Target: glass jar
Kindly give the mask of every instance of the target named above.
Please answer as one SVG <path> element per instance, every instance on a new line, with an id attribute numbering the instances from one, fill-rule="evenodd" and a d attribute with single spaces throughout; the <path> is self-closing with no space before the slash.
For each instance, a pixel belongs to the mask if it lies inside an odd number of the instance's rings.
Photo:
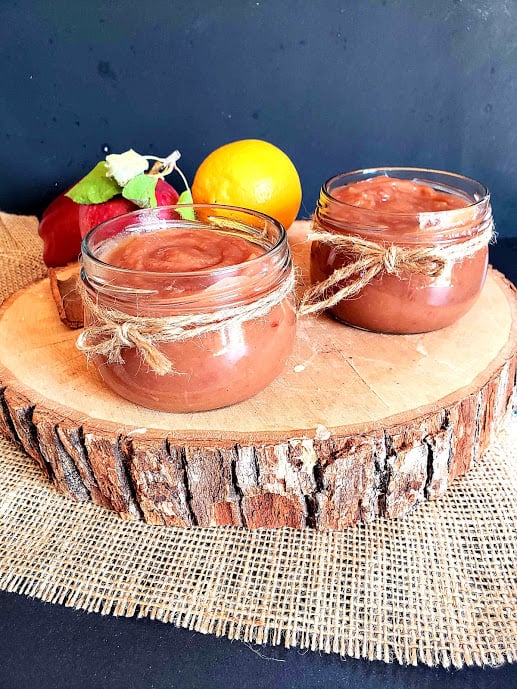
<path id="1" fill-rule="evenodd" d="M 258 393 L 279 375 L 294 343 L 296 323 L 293 289 L 294 283 L 293 268 L 285 231 L 278 222 L 263 214 L 227 206 L 192 205 L 141 210 L 111 219 L 92 229 L 82 242 L 81 289 L 85 313 L 85 328 L 78 340 L 78 348 L 92 360 L 106 385 L 121 396 L 139 405 L 168 412 L 205 411 L 237 403 Z"/>
<path id="2" fill-rule="evenodd" d="M 425 169 L 390 167 L 355 171 L 331 177 L 322 187 L 314 218 L 315 238 L 311 251 L 311 281 L 316 284 L 328 281 L 319 296 L 336 318 L 353 326 L 377 332 L 403 334 L 433 331 L 452 324 L 469 310 L 479 295 L 486 277 L 488 258 L 488 245 L 493 229 L 489 192 L 480 182 L 452 173 Z M 403 202 L 399 203 L 396 197 L 398 187 L 405 189 Z M 321 232 L 329 233 L 328 240 L 316 238 Z M 384 202 L 394 200 L 394 205 Z"/>

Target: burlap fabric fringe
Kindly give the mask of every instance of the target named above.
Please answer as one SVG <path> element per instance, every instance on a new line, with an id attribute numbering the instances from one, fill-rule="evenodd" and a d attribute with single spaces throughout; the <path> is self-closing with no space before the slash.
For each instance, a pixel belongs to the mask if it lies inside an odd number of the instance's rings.
<path id="1" fill-rule="evenodd" d="M 151 370 L 159 375 L 174 373 L 173 363 L 160 349 L 158 345 L 198 338 L 209 333 L 242 324 L 250 320 L 262 318 L 293 293 L 295 281 L 293 268 L 286 279 L 275 289 L 251 303 L 220 308 L 212 312 L 194 313 L 164 317 L 132 316 L 125 312 L 100 304 L 98 299 L 92 299 L 83 284 L 79 285 L 84 306 L 94 324 L 87 327 L 82 331 L 77 340 L 77 348 L 89 357 L 100 355 L 106 357 L 108 363 L 124 363 L 121 351 L 124 347 L 135 348 Z"/>
<path id="2" fill-rule="evenodd" d="M 257 644 L 270 644 L 403 664 L 451 667 L 496 665 L 517 661 L 516 537 L 517 497 L 517 424 L 513 424 L 500 436 L 477 467 L 453 485 L 441 501 L 424 503 L 402 520 L 383 520 L 337 532 L 300 531 L 289 529 L 252 531 L 236 527 L 180 529 L 127 521 L 91 503 L 76 503 L 57 493 L 44 478 L 33 460 L 0 437 L 0 588 L 70 607 L 107 615 L 147 617 L 188 629 Z"/>
<path id="3" fill-rule="evenodd" d="M 308 236 L 308 240 L 321 243 L 329 246 L 341 253 L 345 253 L 353 257 L 342 268 L 338 268 L 326 279 L 310 287 L 304 292 L 299 308 L 300 314 L 305 315 L 333 307 L 342 300 L 353 298 L 379 274 L 384 273 L 400 276 L 404 275 L 417 274 L 435 278 L 440 276 L 447 266 L 470 257 L 494 240 L 495 235 L 492 221 L 488 222 L 486 228 L 471 238 L 465 241 L 440 247 L 412 247 L 374 242 L 355 235 L 345 235 L 326 231 L 315 218 L 312 232 Z"/>
<path id="4" fill-rule="evenodd" d="M 423 503 L 403 519 L 377 521 L 338 532 L 301 531 L 288 529 L 252 531 L 236 527 L 182 529 L 121 520 L 117 515 L 89 503 L 77 503 L 56 492 L 30 457 L 0 436 L 0 588 L 53 603 L 104 614 L 145 617 L 206 633 L 259 644 L 265 643 L 404 664 L 451 667 L 495 665 L 517 661 L 517 531 L 517 420 L 512 420 L 476 466 L 462 479 L 454 482 L 443 499 Z M 35 219 L 26 219 L 16 236 L 24 239 L 20 251 L 20 269 L 15 273 L 4 271 L 5 261 L 0 257 L 0 300 L 33 279 L 33 271 L 23 264 L 29 241 L 38 246 Z M 8 224 L 12 234 L 17 221 Z"/>

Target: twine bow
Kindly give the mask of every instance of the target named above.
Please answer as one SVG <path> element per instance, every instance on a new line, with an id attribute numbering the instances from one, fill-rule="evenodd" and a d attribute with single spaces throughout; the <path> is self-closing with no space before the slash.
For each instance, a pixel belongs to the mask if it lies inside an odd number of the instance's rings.
<path id="1" fill-rule="evenodd" d="M 306 315 L 330 308 L 342 300 L 354 297 L 379 274 L 385 273 L 399 276 L 403 273 L 417 274 L 435 278 L 442 274 L 447 265 L 471 256 L 490 242 L 494 236 L 493 225 L 491 221 L 484 230 L 473 237 L 461 243 L 442 247 L 405 247 L 392 244 L 387 245 L 367 240 L 357 236 L 336 234 L 321 230 L 317 230 L 309 234 L 308 239 L 328 245 L 353 257 L 350 262 L 340 268 L 335 269 L 329 277 L 307 289 L 302 297 L 299 309 L 300 315 Z M 335 290 L 340 283 L 346 283 Z"/>
<path id="2" fill-rule="evenodd" d="M 124 363 L 122 352 L 123 348 L 135 348 L 151 371 L 161 376 L 176 372 L 172 362 L 160 348 L 160 344 L 178 342 L 199 337 L 205 334 L 238 325 L 250 320 L 263 317 L 293 292 L 295 282 L 294 269 L 289 275 L 275 290 L 249 304 L 225 307 L 210 313 L 189 314 L 164 317 L 132 316 L 115 308 L 107 307 L 92 298 L 84 285 L 80 285 L 81 295 L 85 309 L 92 323 L 81 332 L 76 343 L 77 348 L 89 358 L 99 355 L 105 357 L 107 364 Z"/>

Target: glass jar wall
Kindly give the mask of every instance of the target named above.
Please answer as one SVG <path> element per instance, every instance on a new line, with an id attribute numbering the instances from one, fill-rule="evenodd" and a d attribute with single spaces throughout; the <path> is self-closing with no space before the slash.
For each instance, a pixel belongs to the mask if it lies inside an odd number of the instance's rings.
<path id="1" fill-rule="evenodd" d="M 407 334 L 437 330 L 453 323 L 470 309 L 480 293 L 486 276 L 488 256 L 488 243 L 492 233 L 492 218 L 489 195 L 485 187 L 477 181 L 453 173 L 413 168 L 378 168 L 341 174 L 330 179 L 322 187 L 315 214 L 316 239 L 311 249 L 311 279 L 317 284 L 330 279 L 345 267 L 350 270 L 346 279 L 326 286 L 324 301 L 341 292 L 345 295 L 330 307 L 331 314 L 347 324 L 377 332 Z M 329 233 L 330 241 L 317 239 L 317 232 Z M 361 289 L 346 289 L 357 284 Z"/>
<path id="2" fill-rule="evenodd" d="M 285 232 L 279 223 L 265 215 L 233 207 L 194 205 L 137 211 L 110 220 L 93 229 L 83 240 L 81 277 L 86 327 L 77 344 L 94 363 L 106 385 L 123 397 L 142 406 L 170 412 L 204 411 L 237 403 L 258 393 L 278 376 L 291 352 L 295 336 L 296 320 L 294 307 L 292 262 Z"/>

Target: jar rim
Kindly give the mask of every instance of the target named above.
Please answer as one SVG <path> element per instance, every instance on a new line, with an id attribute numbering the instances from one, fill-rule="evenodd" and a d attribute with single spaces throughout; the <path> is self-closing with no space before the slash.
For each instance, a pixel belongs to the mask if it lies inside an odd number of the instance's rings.
<path id="1" fill-rule="evenodd" d="M 425 174 L 429 175 L 430 179 L 421 179 L 422 183 L 432 184 L 432 175 L 441 176 L 448 179 L 473 185 L 478 188 L 479 198 L 465 194 L 464 198 L 473 200 L 461 210 L 475 209 L 490 200 L 490 194 L 488 188 L 476 179 L 461 174 L 438 169 L 406 166 L 381 166 L 369 168 L 362 168 L 333 175 L 324 182 L 321 188 L 321 194 L 334 203 L 340 204 L 341 206 L 358 210 L 367 217 L 377 215 L 381 212 L 383 216 L 401 218 L 411 218 L 422 213 L 422 211 L 408 212 L 401 212 L 359 207 L 341 200 L 333 196 L 329 188 L 332 183 L 342 179 L 360 175 L 364 175 L 363 180 L 382 176 L 391 177 L 396 177 L 396 173 L 404 173 Z M 454 209 L 433 211 L 424 211 L 426 217 L 443 217 L 444 214 L 451 213 Z M 451 185 L 451 190 L 461 191 L 461 188 Z"/>
<path id="2" fill-rule="evenodd" d="M 98 224 L 85 235 L 81 243 L 81 256 L 96 265 L 104 267 L 121 275 L 128 275 L 151 276 L 155 279 L 164 278 L 187 278 L 192 279 L 205 277 L 208 275 L 222 277 L 233 272 L 237 267 L 245 265 L 250 266 L 270 258 L 287 246 L 287 234 L 283 225 L 273 217 L 261 212 L 236 206 L 217 204 L 194 204 L 175 204 L 135 210 L 113 217 Z M 90 249 L 89 243 L 94 235 L 102 229 L 130 219 L 155 215 L 162 211 L 181 209 L 200 210 L 209 208 L 243 214 L 262 220 L 270 224 L 278 230 L 278 239 L 261 254 L 244 262 L 233 264 L 218 268 L 208 268 L 200 270 L 175 272 L 171 271 L 159 271 L 139 270 L 117 266 L 105 261 L 94 255 Z M 170 223 L 179 223 L 185 228 L 194 228 L 199 221 L 191 220 L 181 217 L 177 219 L 161 219 L 157 216 L 156 220 L 163 220 L 163 227 L 155 229 L 166 229 L 170 227 Z M 257 229 L 243 221 L 238 223 L 250 229 Z M 214 224 L 213 231 L 225 229 L 223 227 L 217 228 Z M 221 215 L 222 220 L 232 220 Z M 213 229 L 209 226 L 204 229 Z"/>

